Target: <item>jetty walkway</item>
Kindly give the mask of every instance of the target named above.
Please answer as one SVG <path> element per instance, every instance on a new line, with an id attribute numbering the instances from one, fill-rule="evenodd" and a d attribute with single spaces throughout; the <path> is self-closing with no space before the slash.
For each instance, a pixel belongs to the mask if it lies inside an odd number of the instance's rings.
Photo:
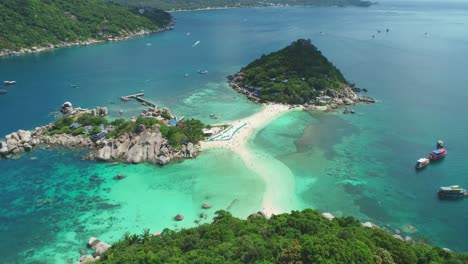
<path id="1" fill-rule="evenodd" d="M 142 92 L 140 93 L 138 93 L 130 95 L 125 96 L 121 96 L 120 99 L 125 102 L 128 101 L 133 98 L 134 99 L 143 104 L 148 105 L 152 107 L 157 107 L 156 104 L 153 103 L 147 100 L 142 98 L 144 95 L 144 93 Z"/>

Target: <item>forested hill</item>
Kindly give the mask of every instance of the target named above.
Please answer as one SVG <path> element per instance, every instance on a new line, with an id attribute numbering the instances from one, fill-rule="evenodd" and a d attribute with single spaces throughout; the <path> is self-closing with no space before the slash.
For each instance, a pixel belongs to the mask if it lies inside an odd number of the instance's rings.
<path id="1" fill-rule="evenodd" d="M 105 39 L 110 36 L 114 37 L 125 36 L 137 31 L 144 30 L 154 31 L 166 27 L 172 20 L 170 14 L 160 10 L 145 8 L 144 10 L 136 7 L 127 7 L 98 0 L 0 0 L 0 51 L 7 49 L 14 50 L 36 46 L 40 47 L 67 42 L 82 41 L 90 39 Z"/>
<path id="2" fill-rule="evenodd" d="M 329 220 L 309 208 L 301 212 L 294 211 L 290 214 L 277 215 L 268 220 L 262 217 L 253 217 L 247 220 L 241 220 L 232 216 L 226 211 L 217 211 L 213 223 L 179 231 L 164 230 L 161 235 L 153 236 L 147 229 L 140 235 L 127 235 L 119 242 L 113 245 L 104 255 L 98 263 L 138 263 L 142 264 L 169 263 L 201 263 L 205 264 L 238 263 L 288 263 L 292 264 L 321 263 L 389 264 L 444 263 L 459 264 L 468 263 L 468 255 L 458 254 L 409 239 L 405 242 L 378 228 L 363 227 L 357 220 L 350 217 Z"/>
<path id="3" fill-rule="evenodd" d="M 347 86 L 347 82 L 339 70 L 312 44 L 310 40 L 300 39 L 283 49 L 263 56 L 249 64 L 238 74 L 235 81 L 237 85 L 254 91 L 258 97 L 264 101 L 268 101 L 292 104 L 303 104 L 320 95 L 324 91 L 332 89 L 335 91 L 339 91 Z"/>
<path id="4" fill-rule="evenodd" d="M 373 3 L 365 0 L 271 0 L 267 1 L 255 0 L 113 0 L 113 1 L 125 4 L 139 6 L 147 6 L 159 8 L 169 11 L 178 10 L 205 9 L 203 8 L 235 7 L 244 7 L 286 5 L 293 6 L 351 6 L 368 7 Z"/>

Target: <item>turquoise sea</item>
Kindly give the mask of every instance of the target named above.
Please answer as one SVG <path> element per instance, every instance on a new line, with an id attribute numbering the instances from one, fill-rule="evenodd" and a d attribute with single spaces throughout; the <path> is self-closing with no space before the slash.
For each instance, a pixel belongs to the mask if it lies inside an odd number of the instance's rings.
<path id="1" fill-rule="evenodd" d="M 259 56 L 281 48 L 298 38 L 309 38 L 339 68 L 348 79 L 369 90 L 368 95 L 379 99 L 377 104 L 353 106 L 357 114 L 291 112 L 282 116 L 261 130 L 249 143 L 249 147 L 269 157 L 261 162 L 283 163 L 294 174 L 296 191 L 290 195 L 300 202 L 290 210 L 310 207 L 337 215 L 351 215 L 362 221 L 371 221 L 391 231 L 397 229 L 414 238 L 427 238 L 437 245 L 461 252 L 468 251 L 467 241 L 468 201 L 439 201 L 435 194 L 440 186 L 458 184 L 468 188 L 467 166 L 463 153 L 468 152 L 467 91 L 468 75 L 468 4 L 458 1 L 384 1 L 369 8 L 263 8 L 216 10 L 174 13 L 177 23 L 175 30 L 123 42 L 87 47 L 68 48 L 40 54 L 0 59 L 0 80 L 16 80 L 18 84 L 9 88 L 9 94 L 0 97 L 0 136 L 21 129 L 29 129 L 53 120 L 56 111 L 65 100 L 82 107 L 109 106 L 113 118 L 121 108 L 126 116 L 136 115 L 143 107 L 134 102 L 121 103 L 117 97 L 144 90 L 146 98 L 171 109 L 176 115 L 197 118 L 209 123 L 234 120 L 254 113 L 260 109 L 227 87 L 225 77 Z M 90 236 L 95 236 L 107 242 L 117 241 L 126 231 L 140 233 L 147 227 L 156 232 L 166 228 L 178 229 L 208 222 L 217 209 L 227 209 L 240 218 L 261 209 L 265 183 L 244 165 L 239 156 L 226 150 L 205 151 L 196 159 L 172 164 L 162 168 L 144 164 L 111 166 L 107 164 L 80 160 L 84 153 L 61 150 L 40 149 L 25 155 L 17 160 L 0 160 L 0 252 L 5 263 L 75 263 Z M 419 172 L 414 171 L 414 162 L 434 149 L 437 138 L 444 140 L 448 150 L 447 158 Z M 212 204 L 207 219 L 199 218 L 204 202 Z M 171 219 L 180 212 L 185 215 L 184 221 L 176 222 Z M 118 173 L 127 175 L 121 182 L 111 179 Z M 209 71 L 206 75 L 196 74 L 199 69 Z M 210 120 L 210 113 L 216 114 L 220 119 Z"/>

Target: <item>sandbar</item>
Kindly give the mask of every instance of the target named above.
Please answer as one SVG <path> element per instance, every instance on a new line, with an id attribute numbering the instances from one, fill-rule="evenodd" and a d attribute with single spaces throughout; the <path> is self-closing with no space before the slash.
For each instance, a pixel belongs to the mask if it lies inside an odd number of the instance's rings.
<path id="1" fill-rule="evenodd" d="M 269 123 L 287 112 L 302 109 L 301 107 L 294 108 L 288 105 L 274 104 L 264 104 L 260 111 L 248 117 L 229 123 L 231 125 L 229 137 L 225 139 L 218 137 L 217 140 L 209 140 L 201 142 L 201 151 L 214 148 L 223 148 L 231 150 L 240 155 L 246 166 L 260 177 L 265 183 L 265 191 L 261 210 L 269 217 L 273 214 L 278 214 L 288 212 L 293 208 L 297 208 L 297 204 L 295 192 L 295 182 L 294 175 L 287 166 L 267 153 L 255 150 L 249 146 L 249 140 L 254 138 L 257 133 Z"/>

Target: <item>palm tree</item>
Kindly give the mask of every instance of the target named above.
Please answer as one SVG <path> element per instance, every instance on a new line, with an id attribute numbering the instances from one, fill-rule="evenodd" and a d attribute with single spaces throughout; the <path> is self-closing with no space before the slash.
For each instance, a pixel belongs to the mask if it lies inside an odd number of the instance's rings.
<path id="1" fill-rule="evenodd" d="M 145 242 L 149 241 L 150 237 L 151 237 L 150 230 L 149 228 L 145 228 L 143 231 L 142 236 L 141 234 L 141 239 L 142 243 L 147 243 Z"/>
<path id="2" fill-rule="evenodd" d="M 127 244 L 131 244 L 130 237 L 130 233 L 127 231 L 124 235 L 124 240 Z"/>

